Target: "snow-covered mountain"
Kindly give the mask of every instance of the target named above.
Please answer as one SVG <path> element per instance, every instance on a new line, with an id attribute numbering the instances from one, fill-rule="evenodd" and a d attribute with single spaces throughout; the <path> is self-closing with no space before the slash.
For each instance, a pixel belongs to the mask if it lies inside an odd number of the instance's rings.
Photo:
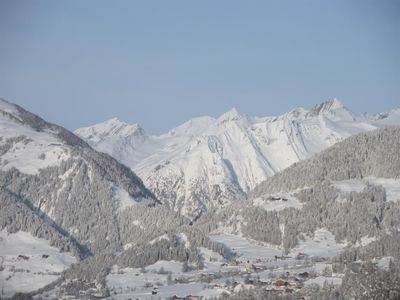
<path id="1" fill-rule="evenodd" d="M 44 222 L 61 232 L 63 236 L 70 237 L 86 249 L 86 254 L 99 252 L 110 247 L 114 250 L 121 246 L 118 217 L 126 212 L 127 208 L 143 202 L 154 204 L 158 202 L 155 198 L 145 187 L 142 182 L 131 170 L 108 155 L 96 151 L 81 139 L 62 127 L 49 123 L 18 106 L 0 99 L 0 206 L 5 222 L 0 222 L 0 229 L 5 227 L 13 231 L 24 230 L 33 230 L 36 235 L 44 228 L 43 223 L 39 225 L 40 230 L 35 230 L 33 224 Z M 12 214 L 24 215 L 24 219 L 14 218 Z M 41 237 L 48 238 L 45 229 Z M 96 222 L 101 218 L 103 222 Z M 6 220 L 12 220 L 11 224 Z"/>
<path id="2" fill-rule="evenodd" d="M 353 274 L 365 275 L 363 270 L 355 274 L 351 264 L 370 259 L 389 262 L 393 258 L 399 260 L 399 169 L 400 127 L 380 129 L 353 136 L 308 159 L 296 164 L 256 185 L 246 200 L 219 207 L 232 201 L 227 197 L 242 197 L 258 180 L 285 167 L 289 162 L 278 160 L 286 155 L 296 161 L 348 135 L 397 122 L 399 110 L 375 116 L 356 116 L 336 101 L 330 101 L 309 111 L 298 109 L 277 118 L 250 118 L 233 109 L 217 119 L 206 117 L 194 119 L 161 136 L 148 136 L 139 126 L 125 124 L 115 119 L 86 130 L 93 145 L 128 157 L 131 164 L 142 171 L 148 163 L 154 191 L 183 193 L 183 201 L 170 201 L 175 208 L 192 215 L 203 209 L 209 209 L 200 219 L 190 220 L 160 204 L 131 170 L 107 154 L 98 152 L 80 138 L 63 128 L 48 122 L 16 105 L 0 100 L 0 298 L 33 296 L 42 299 L 114 297 L 121 298 L 146 298 L 197 295 L 207 298 L 216 297 L 225 292 L 236 293 L 239 286 L 275 288 L 281 273 L 292 274 L 286 280 L 289 286 L 296 286 L 298 295 L 308 295 L 307 284 L 321 280 L 318 276 L 344 283 L 340 290 L 343 300 L 354 294 L 354 284 L 349 284 L 347 266 Z M 389 292 L 398 287 L 399 264 L 395 270 L 392 264 L 389 277 L 378 278 Z M 319 132 L 306 122 L 316 121 Z M 182 184 L 169 187 L 167 179 Z M 299 282 L 300 271 L 309 274 Z M 304 268 L 298 269 L 299 260 L 304 260 Z M 325 142 L 318 148 L 318 139 Z M 218 212 L 210 211 L 212 207 L 219 208 Z M 257 296 L 242 297 L 238 298 L 262 298 Z M 208 192 L 215 198 L 208 200 Z M 257 285 L 250 283 L 257 277 Z M 252 175 L 253 168 L 259 172 Z"/>
<path id="3" fill-rule="evenodd" d="M 120 163 L 110 155 L 96 151 L 80 138 L 62 127 L 49 123 L 19 106 L 0 99 L 0 288 L 0 298 L 10 297 L 17 292 L 33 292 L 40 287 L 46 290 L 54 288 L 54 284 L 61 285 L 64 293 L 81 298 L 80 290 L 89 290 L 106 295 L 105 278 L 111 266 L 117 263 L 122 267 L 140 267 L 149 265 L 163 259 L 191 262 L 201 261 L 199 247 L 207 247 L 223 253 L 224 249 L 195 228 L 189 225 L 190 221 L 160 203 L 130 168 Z M 114 129 L 113 133 L 133 135 L 138 129 L 132 126 L 123 130 Z M 59 298 L 51 295 L 50 299 Z"/>
<path id="4" fill-rule="evenodd" d="M 115 119 L 89 127 L 77 129 L 76 133 L 96 149 L 106 152 L 133 169 L 143 180 L 146 185 L 161 201 L 169 204 L 176 210 L 193 217 L 202 211 L 216 209 L 229 203 L 233 200 L 245 197 L 246 193 L 268 177 L 286 168 L 294 163 L 307 158 L 320 151 L 354 134 L 375 129 L 382 126 L 400 124 L 400 109 L 375 116 L 354 114 L 336 99 L 331 99 L 308 110 L 300 107 L 280 116 L 272 117 L 250 117 L 239 112 L 234 108 L 217 118 L 203 117 L 193 119 L 161 135 L 148 135 L 136 124 L 130 125 Z"/>

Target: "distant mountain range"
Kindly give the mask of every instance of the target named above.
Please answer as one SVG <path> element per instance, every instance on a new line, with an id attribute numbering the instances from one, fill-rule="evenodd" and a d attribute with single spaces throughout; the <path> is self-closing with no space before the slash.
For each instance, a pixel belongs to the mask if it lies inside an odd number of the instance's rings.
<path id="1" fill-rule="evenodd" d="M 309 110 L 297 109 L 278 117 L 252 118 L 241 114 L 234 109 L 216 119 L 205 117 L 194 119 L 160 136 L 147 136 L 138 125 L 128 125 L 115 119 L 78 131 L 88 142 L 58 125 L 49 123 L 19 106 L 0 99 L 0 298 L 26 297 L 15 293 L 24 292 L 45 299 L 68 297 L 82 298 L 109 297 L 113 294 L 124 298 L 151 297 L 155 294 L 167 299 L 177 293 L 219 295 L 224 291 L 237 294 L 236 286 L 245 284 L 265 294 L 265 286 L 276 288 L 271 279 L 290 271 L 299 296 L 313 295 L 316 299 L 333 298 L 324 296 L 325 290 L 310 290 L 301 285 L 321 277 L 344 283 L 339 287 L 330 287 L 328 292 L 337 299 L 364 298 L 366 291 L 357 289 L 357 283 L 371 279 L 363 270 L 378 270 L 367 262 L 391 262 L 388 270 L 370 274 L 377 288 L 363 282 L 369 295 L 378 294 L 384 299 L 400 295 L 400 253 L 400 128 L 400 113 L 400 109 L 373 116 L 353 114 L 334 98 Z M 114 156 L 94 150 L 91 145 Z M 132 171 L 137 171 L 144 179 L 145 183 Z M 307 270 L 309 278 L 299 278 Z M 256 264 L 249 270 L 248 260 Z M 263 297 L 248 296 L 249 300 Z M 131 165 L 132 169 L 117 160 Z"/>
<path id="2" fill-rule="evenodd" d="M 285 169 L 294 163 L 307 158 L 352 135 L 390 125 L 400 125 L 400 109 L 376 115 L 356 114 L 352 112 L 336 99 L 331 99 L 308 110 L 299 107 L 281 116 L 269 117 L 251 117 L 240 113 L 234 108 L 217 118 L 207 117 L 195 118 L 161 135 L 149 135 L 137 124 L 129 125 L 115 118 L 89 127 L 79 129 L 75 132 L 97 150 L 107 153 L 136 172 L 158 199 L 184 215 L 194 217 L 205 211 L 215 210 L 225 206 L 233 201 L 245 198 L 248 192 L 267 178 Z"/>

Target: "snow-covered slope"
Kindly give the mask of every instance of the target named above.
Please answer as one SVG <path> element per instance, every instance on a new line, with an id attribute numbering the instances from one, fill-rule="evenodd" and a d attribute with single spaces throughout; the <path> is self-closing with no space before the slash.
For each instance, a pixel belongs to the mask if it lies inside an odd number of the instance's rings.
<path id="1" fill-rule="evenodd" d="M 144 245 L 148 248 L 149 241 L 188 221 L 158 202 L 133 171 L 107 154 L 96 151 L 80 138 L 62 127 L 49 123 L 19 106 L 0 100 L 0 239 L 18 237 L 25 233 L 32 236 L 26 248 L 21 242 L 15 246 L 20 252 L 9 258 L 9 254 L 0 251 L 0 294 L 2 289 L 9 294 L 34 290 L 55 280 L 63 269 L 70 265 L 69 261 L 62 265 L 48 257 L 38 257 L 37 252 L 51 251 L 46 246 L 52 246 L 54 251 L 70 252 L 80 262 L 63 272 L 62 277 L 78 284 L 84 279 L 94 285 L 96 280 L 105 276 L 102 268 L 106 269 L 117 252 L 120 260 L 124 252 L 131 251 L 126 257 L 152 263 L 157 262 L 157 255 L 143 257 L 142 252 L 135 252 L 136 248 Z M 21 257 L 24 271 L 18 271 L 8 263 L 20 254 L 30 258 Z M 7 256 L 5 260 L 7 270 L 2 269 L 2 257 Z M 0 250 L 7 250 L 8 240 L 5 245 L 0 243 Z M 31 282 L 27 282 L 29 272 L 33 273 Z M 73 291 L 79 291 L 75 286 L 71 287 L 66 288 Z M 47 268 L 47 262 L 53 263 L 53 268 Z M 44 240 L 36 247 L 36 239 Z M 20 276 L 14 276 L 15 272 L 25 272 Z M 175 245 L 170 245 L 167 250 L 174 249 Z M 68 256 L 60 253 L 59 258 Z M 159 242 L 150 247 L 158 247 Z"/>
<path id="2" fill-rule="evenodd" d="M 98 152 L 74 134 L 59 126 L 50 123 L 16 105 L 0 99 L 0 207 L 0 229 L 6 228 L 11 231 L 25 230 L 50 240 L 50 234 L 38 229 L 33 231 L 33 223 L 43 222 L 55 228 L 63 236 L 70 237 L 78 242 L 87 253 L 94 253 L 111 247 L 113 250 L 120 247 L 121 240 L 118 219 L 128 208 L 141 202 L 157 203 L 156 199 L 145 187 L 140 179 L 128 168 L 106 154 Z M 60 245 L 59 238 L 53 238 L 53 242 Z"/>
<path id="3" fill-rule="evenodd" d="M 57 248 L 50 246 L 47 240 L 34 237 L 29 233 L 21 231 L 10 234 L 4 230 L 0 232 L 0 266 L 2 270 L 0 273 L 0 298 L 9 298 L 17 292 L 30 292 L 43 287 L 59 278 L 62 272 L 72 264 L 77 262 L 77 259 L 66 252 L 60 252 Z"/>
<path id="4" fill-rule="evenodd" d="M 7 102 L 0 100 L 0 167 L 3 171 L 14 167 L 27 174 L 37 174 L 40 168 L 44 168 L 50 166 L 57 166 L 63 161 L 71 157 L 71 152 L 67 146 L 62 144 L 57 137 L 45 131 L 38 131 L 34 128 L 27 126 L 19 116 L 17 108 Z"/>
<path id="5" fill-rule="evenodd" d="M 333 244 L 333 238 L 340 244 L 352 246 L 366 245 L 375 241 L 388 236 L 394 239 L 398 239 L 400 200 L 400 127 L 390 127 L 358 134 L 334 145 L 308 159 L 302 161 L 267 179 L 250 192 L 247 201 L 237 202 L 216 212 L 207 213 L 195 224 L 205 230 L 210 227 L 216 232 L 236 234 L 282 248 L 293 253 L 304 252 L 309 254 L 321 250 L 328 256 L 328 246 Z M 318 239 L 314 242 L 309 238 L 321 234 L 326 237 L 326 242 Z M 333 255 L 339 248 L 334 247 L 329 250 L 334 250 Z M 397 254 L 398 246 L 393 248 Z M 378 249 L 384 249 L 381 244 Z M 305 252 L 303 246 L 308 246 Z"/>
<path id="6" fill-rule="evenodd" d="M 234 200 L 243 198 L 246 193 L 268 177 L 286 168 L 296 162 L 304 159 L 354 134 L 390 124 L 400 124 L 400 115 L 398 110 L 376 116 L 355 115 L 336 99 L 332 99 L 309 110 L 298 108 L 278 117 L 250 117 L 240 113 L 234 108 L 217 118 L 203 117 L 193 119 L 162 135 L 156 136 L 148 135 L 136 124 L 130 125 L 114 119 L 90 127 L 78 129 L 76 133 L 97 149 L 108 153 L 130 167 L 142 178 L 146 185 L 160 200 L 169 204 L 176 210 L 186 215 L 196 215 L 201 211 L 219 208 Z"/>

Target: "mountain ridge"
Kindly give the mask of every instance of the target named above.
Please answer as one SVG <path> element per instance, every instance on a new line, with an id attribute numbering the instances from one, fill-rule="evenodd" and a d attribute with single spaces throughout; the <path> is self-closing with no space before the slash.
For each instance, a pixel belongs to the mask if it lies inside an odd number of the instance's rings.
<path id="1" fill-rule="evenodd" d="M 123 137 L 112 135 L 103 139 L 101 143 L 96 142 L 99 137 L 88 134 L 91 127 L 76 130 L 75 132 L 98 150 L 107 152 L 134 170 L 157 197 L 184 215 L 193 216 L 202 211 L 224 205 L 238 199 L 242 199 L 246 193 L 268 177 L 286 168 L 297 161 L 302 160 L 354 134 L 386 126 L 385 121 L 400 125 L 400 118 L 395 111 L 382 115 L 380 119 L 356 115 L 336 98 L 332 98 L 327 101 L 315 106 L 310 110 L 298 108 L 279 116 L 271 117 L 250 117 L 233 108 L 217 118 L 201 117 L 190 120 L 164 134 L 158 135 L 148 135 L 144 138 L 138 138 L 134 135 Z"/>
<path id="2" fill-rule="evenodd" d="M 157 199 L 132 170 L 107 154 L 98 152 L 71 132 L 48 122 L 16 105 L 0 101 L 0 237 L 1 275 L 8 276 L 1 297 L 10 297 L 18 291 L 46 299 L 65 297 L 153 297 L 154 293 L 163 298 L 167 288 L 179 289 L 187 282 L 192 294 L 214 291 L 223 278 L 227 279 L 224 288 L 235 294 L 237 283 L 259 278 L 254 287 L 277 287 L 270 279 L 280 273 L 293 274 L 285 279 L 297 287 L 296 295 L 307 295 L 307 284 L 321 276 L 347 276 L 353 265 L 371 259 L 385 260 L 388 256 L 398 259 L 400 200 L 398 196 L 400 169 L 400 126 L 378 128 L 381 120 L 396 121 L 396 112 L 378 117 L 361 116 L 361 121 L 353 120 L 340 104 L 333 102 L 312 114 L 302 109 L 295 109 L 283 116 L 260 119 L 243 116 L 233 109 L 220 119 L 203 117 L 189 121 L 161 136 L 149 137 L 141 147 L 148 147 L 147 157 L 138 165 L 151 172 L 146 180 L 162 198 Z M 110 124 L 112 136 L 122 136 L 127 125 L 114 118 Z M 356 290 L 344 277 L 341 289 L 345 299 Z M 295 162 L 286 168 L 276 162 L 279 156 L 291 158 Z M 311 148 L 321 140 L 330 137 L 324 145 L 329 149 Z M 267 177 L 252 188 L 249 183 Z M 308 271 L 307 278 L 300 278 L 305 267 Z M 23 289 L 17 286 L 24 281 L 30 284 Z M 303 154 L 313 156 L 299 161 Z M 396 287 L 396 279 L 387 286 Z M 148 285 L 149 279 L 157 288 Z M 249 262 L 255 265 L 249 270 Z M 25 296 L 16 293 L 15 298 Z M 153 153 L 155 147 L 162 149 Z M 186 218 L 182 213 L 195 218 Z"/>

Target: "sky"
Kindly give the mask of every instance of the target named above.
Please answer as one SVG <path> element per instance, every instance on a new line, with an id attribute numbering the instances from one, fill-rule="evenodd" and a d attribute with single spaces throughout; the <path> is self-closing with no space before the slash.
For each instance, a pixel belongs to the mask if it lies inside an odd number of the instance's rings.
<path id="1" fill-rule="evenodd" d="M 182 1 L 148 0 L 139 1 L 67 0 L 0 0 L 0 97 L 18 104 L 50 121 L 72 130 L 116 117 L 129 123 L 138 123 L 149 133 L 165 132 L 195 116 L 209 115 L 216 117 L 233 107 L 250 116 L 268 116 L 281 114 L 299 106 L 307 108 L 335 96 L 353 111 L 375 113 L 387 111 L 400 105 L 400 0 L 336 0 L 248 1 L 222 0 Z"/>

